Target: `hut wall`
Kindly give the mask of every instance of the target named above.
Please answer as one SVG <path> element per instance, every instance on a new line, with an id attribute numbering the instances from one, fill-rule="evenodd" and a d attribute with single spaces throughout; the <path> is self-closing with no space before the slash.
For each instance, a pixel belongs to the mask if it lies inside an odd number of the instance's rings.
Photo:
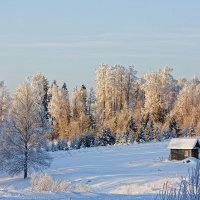
<path id="1" fill-rule="evenodd" d="M 198 158 L 198 149 L 188 150 L 189 149 L 184 150 L 186 149 L 171 149 L 171 157 L 170 155 L 171 160 L 184 160 L 185 158 L 192 157 Z"/>

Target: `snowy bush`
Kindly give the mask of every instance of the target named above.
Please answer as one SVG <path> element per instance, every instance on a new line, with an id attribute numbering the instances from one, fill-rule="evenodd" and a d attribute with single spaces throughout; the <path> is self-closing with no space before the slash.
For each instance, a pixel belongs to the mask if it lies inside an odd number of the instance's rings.
<path id="1" fill-rule="evenodd" d="M 42 174 L 36 173 L 31 176 L 31 184 L 32 190 L 40 192 L 70 192 L 68 191 L 75 192 L 88 192 L 90 191 L 90 187 L 86 184 L 83 184 L 79 182 L 75 182 L 73 183 L 70 181 L 55 179 L 53 179 L 50 175 L 46 174 Z"/>
<path id="2" fill-rule="evenodd" d="M 200 166 L 199 161 L 196 166 L 196 167 L 191 170 L 188 171 L 188 177 L 186 178 L 181 178 L 181 180 L 177 188 L 169 187 L 167 183 L 165 183 L 162 190 L 158 196 L 157 196 L 156 200 L 199 200 L 200 198 Z"/>
<path id="3" fill-rule="evenodd" d="M 47 174 L 36 174 L 38 173 L 31 175 L 31 184 L 32 190 L 35 190 L 41 192 L 45 191 L 56 192 L 65 192 L 69 191 L 71 186 L 71 182 L 67 181 L 63 181 L 59 180 L 60 179 L 55 180 L 50 176 Z"/>
<path id="4" fill-rule="evenodd" d="M 31 183 L 32 189 L 35 189 L 39 191 L 51 191 L 51 187 L 53 182 L 52 178 L 46 174 L 33 174 L 31 177 Z"/>

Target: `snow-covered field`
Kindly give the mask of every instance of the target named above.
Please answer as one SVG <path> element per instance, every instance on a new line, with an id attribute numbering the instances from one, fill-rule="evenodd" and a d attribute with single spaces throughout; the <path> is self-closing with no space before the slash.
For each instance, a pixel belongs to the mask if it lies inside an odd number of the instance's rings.
<path id="1" fill-rule="evenodd" d="M 44 199 L 50 199 L 54 200 L 59 199 L 73 200 L 92 199 L 104 199 L 108 200 L 113 199 L 122 199 L 126 200 L 139 199 L 149 200 L 154 199 L 166 181 L 170 184 L 174 184 L 183 176 L 187 175 L 188 168 L 195 166 L 195 162 L 186 163 L 182 161 L 170 162 L 167 159 L 169 155 L 169 151 L 167 148 L 168 142 L 160 142 L 156 143 L 152 143 L 114 146 L 101 147 L 77 150 L 54 152 L 50 154 L 54 158 L 52 166 L 45 172 L 56 179 L 68 180 L 71 181 L 71 185 L 77 186 L 70 191 L 65 193 L 44 192 L 40 193 L 31 189 L 30 178 L 26 180 L 23 180 L 22 176 L 14 177 L 6 176 L 2 174 L 0 178 L 0 199 Z"/>

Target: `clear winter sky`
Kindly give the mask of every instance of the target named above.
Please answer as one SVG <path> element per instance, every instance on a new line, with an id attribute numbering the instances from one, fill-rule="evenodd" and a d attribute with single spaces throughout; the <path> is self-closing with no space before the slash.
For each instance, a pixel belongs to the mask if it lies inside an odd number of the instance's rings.
<path id="1" fill-rule="evenodd" d="M 0 80 L 5 80 L 7 85 L 12 90 L 19 84 L 23 82 L 26 76 L 38 72 L 42 72 L 50 81 L 57 79 L 59 84 L 65 81 L 68 85 L 70 90 L 72 86 L 78 86 L 84 83 L 89 87 L 94 85 L 95 71 L 99 63 L 118 64 L 127 65 L 134 64 L 140 76 L 166 65 L 174 68 L 174 75 L 190 78 L 195 75 L 200 77 L 200 0 L 0 0 Z"/>

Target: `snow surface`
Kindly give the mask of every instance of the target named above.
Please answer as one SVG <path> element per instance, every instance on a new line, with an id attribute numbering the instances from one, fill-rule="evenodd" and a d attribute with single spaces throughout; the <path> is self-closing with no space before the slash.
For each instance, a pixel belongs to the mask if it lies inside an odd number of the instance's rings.
<path id="1" fill-rule="evenodd" d="M 169 149 L 194 149 L 197 143 L 198 143 L 198 139 L 194 138 L 175 138 L 171 139 L 171 140 L 168 146 Z"/>
<path id="2" fill-rule="evenodd" d="M 64 193 L 42 192 L 32 191 L 30 182 L 30 178 L 23 180 L 22 176 L 11 177 L 1 174 L 0 179 L 0 199 L 11 200 L 9 199 L 18 200 L 24 199 L 31 200 L 35 199 L 50 200 L 62 199 L 65 200 L 82 200 L 86 199 L 93 200 L 110 200 L 115 199 L 134 200 L 132 199 L 141 200 L 153 200 L 159 192 L 165 182 L 174 185 L 178 180 L 179 182 L 181 176 L 186 176 L 189 168 L 195 166 L 195 159 L 191 159 L 191 162 L 181 161 L 168 161 L 169 151 L 167 148 L 169 142 L 160 142 L 158 143 L 153 143 L 126 145 L 112 146 L 92 148 L 76 150 L 55 152 L 50 153 L 54 159 L 53 163 L 46 173 L 56 179 L 69 180 L 76 185 L 80 185 L 79 189 L 74 190 Z"/>

